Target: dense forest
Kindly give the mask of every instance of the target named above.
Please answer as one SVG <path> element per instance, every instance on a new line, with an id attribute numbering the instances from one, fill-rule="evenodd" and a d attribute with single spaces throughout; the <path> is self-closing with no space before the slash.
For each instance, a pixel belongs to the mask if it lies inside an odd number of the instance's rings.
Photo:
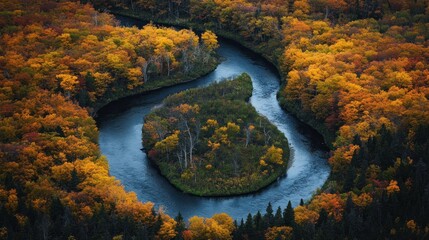
<path id="1" fill-rule="evenodd" d="M 124 14 L 141 18 L 153 18 L 163 22 L 203 29 L 208 28 L 221 35 L 234 39 L 264 56 L 278 67 L 285 81 L 283 90 L 278 95 L 282 106 L 322 133 L 333 151 L 329 159 L 333 172 L 323 189 L 306 205 L 295 208 L 295 219 L 301 219 L 290 225 L 293 229 L 289 231 L 277 229 L 282 238 L 312 239 L 317 238 L 427 238 L 429 233 L 429 219 L 426 214 L 429 207 L 429 174 L 428 169 L 429 157 L 429 129 L 428 40 L 429 6 L 427 1 L 392 0 L 388 1 L 309 0 L 273 1 L 232 0 L 228 1 L 207 0 L 203 1 L 143 1 L 135 1 L 130 5 L 121 1 L 110 1 L 102 7 Z M 254 233 L 257 224 L 254 219 L 248 223 Z M 266 227 L 259 227 L 259 233 L 264 231 Z"/>
<path id="2" fill-rule="evenodd" d="M 79 239 L 94 238 L 108 239 L 115 236 L 166 239 L 176 236 L 176 222 L 161 211 L 154 210 L 154 204 L 139 202 L 135 194 L 126 192 L 118 181 L 109 175 L 107 160 L 101 155 L 97 145 L 98 133 L 95 122 L 91 117 L 92 111 L 106 102 L 121 96 L 144 90 L 144 85 L 159 86 L 189 79 L 191 71 L 207 72 L 217 65 L 212 53 L 217 43 L 215 34 L 206 31 L 201 38 L 188 30 L 176 30 L 148 25 L 142 29 L 118 27 L 112 15 L 97 12 L 90 6 L 71 1 L 1 1 L 0 6 L 0 99 L 0 239 L 62 239 L 70 237 Z M 211 66 L 204 70 L 200 66 Z"/>
<path id="3" fill-rule="evenodd" d="M 147 148 L 149 158 L 156 164 L 167 179 L 184 192 L 202 196 L 222 196 L 242 194 L 257 191 L 271 183 L 284 174 L 288 165 L 289 153 L 288 143 L 283 134 L 265 118 L 258 114 L 252 105 L 246 102 L 252 96 L 252 81 L 246 73 L 234 79 L 211 85 L 205 88 L 188 90 L 168 97 L 163 102 L 163 106 L 155 110 L 145 118 L 143 130 L 143 145 Z"/>
<path id="4" fill-rule="evenodd" d="M 0 64 L 2 71 L 0 75 L 0 238 L 11 239 L 115 238 L 204 239 L 423 239 L 429 238 L 429 103 L 429 50 L 429 3 L 423 0 L 188 0 L 136 0 L 82 1 L 83 5 L 75 1 L 31 1 L 8 0 L 0 2 Z M 264 215 L 259 213 L 236 223 L 227 214 L 218 214 L 210 218 L 192 217 L 188 223 L 179 216 L 175 220 L 154 208 L 152 203 L 140 203 L 134 193 L 126 193 L 118 181 L 108 175 L 108 163 L 100 154 L 97 144 L 97 132 L 91 109 L 152 82 L 156 79 L 173 78 L 201 68 L 198 64 L 211 62 L 215 35 L 208 31 L 201 40 L 191 31 L 160 28 L 149 25 L 142 29 L 118 27 L 111 15 L 95 11 L 88 3 L 93 4 L 102 11 L 111 11 L 154 21 L 205 29 L 234 39 L 260 53 L 277 66 L 284 79 L 284 86 L 279 95 L 281 105 L 320 132 L 331 147 L 330 163 L 333 171 L 327 183 L 311 200 L 298 206 L 288 206 L 275 212 L 269 204 Z"/>

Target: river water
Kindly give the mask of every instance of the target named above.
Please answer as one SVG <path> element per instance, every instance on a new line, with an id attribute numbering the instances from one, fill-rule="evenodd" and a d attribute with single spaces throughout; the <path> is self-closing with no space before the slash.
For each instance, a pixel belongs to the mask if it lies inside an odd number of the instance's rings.
<path id="1" fill-rule="evenodd" d="M 172 216 L 176 216 L 179 210 L 185 219 L 195 215 L 209 217 L 216 213 L 224 212 L 239 220 L 246 217 L 248 213 L 265 212 L 267 205 L 270 201 L 275 209 L 280 205 L 283 209 L 290 200 L 295 207 L 301 199 L 308 200 L 324 183 L 328 177 L 330 169 L 326 160 L 327 148 L 324 144 L 322 137 L 312 129 L 281 109 L 276 98 L 276 94 L 279 89 L 279 77 L 275 69 L 262 58 L 235 44 L 225 40 L 221 40 L 218 52 L 225 59 L 215 71 L 206 76 L 191 82 L 140 95 L 125 98 L 111 103 L 98 112 L 97 123 L 100 131 L 99 142 L 102 154 L 107 157 L 110 169 L 110 174 L 120 180 L 126 190 L 135 192 L 140 200 L 144 202 L 149 201 L 154 202 L 157 207 L 161 207 Z M 250 101 L 259 113 L 265 116 L 284 133 L 289 142 L 292 154 L 287 175 L 258 193 L 234 197 L 218 198 L 212 198 L 198 197 L 185 194 L 173 187 L 149 162 L 145 153 L 141 151 L 143 118 L 167 96 L 186 89 L 206 86 L 213 82 L 229 79 L 244 72 L 251 76 L 254 88 L 252 97 Z"/>

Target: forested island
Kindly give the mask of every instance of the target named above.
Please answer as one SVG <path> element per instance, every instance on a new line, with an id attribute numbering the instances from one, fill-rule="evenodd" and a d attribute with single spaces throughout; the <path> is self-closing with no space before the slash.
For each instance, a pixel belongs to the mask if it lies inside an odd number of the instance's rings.
<path id="1" fill-rule="evenodd" d="M 206 88 L 189 90 L 170 96 L 163 101 L 163 105 L 155 110 L 145 118 L 143 130 L 143 144 L 147 149 L 149 158 L 159 167 L 162 174 L 175 186 L 185 192 L 201 196 L 222 196 L 242 194 L 256 191 L 266 186 L 285 173 L 289 157 L 289 150 L 287 141 L 282 133 L 265 118 L 257 113 L 255 109 L 247 102 L 252 94 L 252 83 L 250 77 L 245 73 L 235 79 L 213 84 Z"/>
<path id="2" fill-rule="evenodd" d="M 0 4 L 0 239 L 272 239 L 426 239 L 429 235 L 429 139 L 429 52 L 429 3 L 423 0 L 269 0 L 265 1 L 247 0 L 149 0 L 33 1 L 4 0 Z M 269 206 L 264 214 L 249 215 L 246 220 L 235 221 L 224 212 L 210 218 L 194 217 L 187 222 L 179 216 L 175 219 L 156 209 L 153 203 L 142 203 L 109 174 L 108 162 L 99 152 L 97 127 L 93 118 L 98 108 L 113 100 L 150 89 L 189 80 L 194 76 L 205 74 L 215 67 L 214 51 L 216 44 L 214 33 L 228 37 L 263 55 L 279 69 L 284 84 L 278 98 L 283 107 L 323 134 L 331 150 L 332 173 L 325 186 L 306 202 L 275 212 Z M 107 11 L 153 21 L 208 30 L 201 38 L 190 30 L 180 30 L 149 25 L 142 29 L 121 27 Z"/>

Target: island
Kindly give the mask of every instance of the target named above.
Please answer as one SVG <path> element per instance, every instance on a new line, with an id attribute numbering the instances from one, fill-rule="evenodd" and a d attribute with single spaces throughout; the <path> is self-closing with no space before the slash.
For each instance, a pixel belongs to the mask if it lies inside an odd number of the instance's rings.
<path id="1" fill-rule="evenodd" d="M 252 94 L 252 82 L 250 76 L 244 73 L 232 80 L 227 80 L 202 88 L 189 90 L 170 96 L 164 100 L 162 106 L 155 108 L 144 120 L 142 139 L 148 158 L 173 185 L 184 192 L 200 196 L 226 196 L 243 194 L 255 192 L 267 186 L 286 173 L 290 153 L 287 140 L 281 132 L 263 116 L 259 115 L 254 108 L 248 101 Z"/>

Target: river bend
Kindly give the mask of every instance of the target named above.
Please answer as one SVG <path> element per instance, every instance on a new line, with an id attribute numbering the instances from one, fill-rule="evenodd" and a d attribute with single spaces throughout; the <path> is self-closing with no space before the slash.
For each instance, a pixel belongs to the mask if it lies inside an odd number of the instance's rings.
<path id="1" fill-rule="evenodd" d="M 172 216 L 176 216 L 180 210 L 185 219 L 195 215 L 209 217 L 216 213 L 225 212 L 236 219 L 245 218 L 248 213 L 264 212 L 269 201 L 275 209 L 279 206 L 285 208 L 289 199 L 295 207 L 301 198 L 305 200 L 311 198 L 315 191 L 322 186 L 328 177 L 330 170 L 326 160 L 327 150 L 320 135 L 306 125 L 300 122 L 294 117 L 280 108 L 276 95 L 279 89 L 279 77 L 275 69 L 259 56 L 229 41 L 221 40 L 218 52 L 224 60 L 213 72 L 192 82 L 122 99 L 109 104 L 98 112 L 97 122 L 99 129 L 99 143 L 102 154 L 107 157 L 110 169 L 110 174 L 120 180 L 126 190 L 135 192 L 140 200 L 144 202 L 149 201 L 154 202 L 157 207 L 161 207 Z M 235 197 L 217 198 L 210 198 L 198 197 L 185 194 L 176 189 L 149 164 L 146 154 L 142 150 L 142 132 L 143 118 L 167 96 L 190 88 L 203 87 L 213 82 L 231 78 L 244 72 L 251 76 L 254 90 L 250 101 L 259 113 L 265 116 L 284 133 L 289 142 L 292 154 L 287 175 L 258 193 Z"/>

